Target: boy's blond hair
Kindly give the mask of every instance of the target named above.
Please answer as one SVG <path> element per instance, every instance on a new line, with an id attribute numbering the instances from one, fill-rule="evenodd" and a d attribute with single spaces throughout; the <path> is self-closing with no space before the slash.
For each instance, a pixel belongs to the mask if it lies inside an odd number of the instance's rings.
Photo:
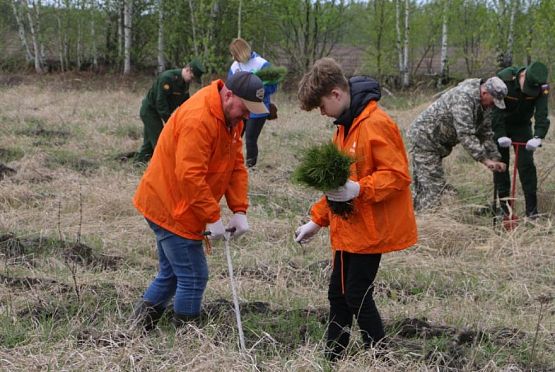
<path id="1" fill-rule="evenodd" d="M 309 111 L 320 106 L 321 98 L 330 94 L 333 88 L 337 88 L 345 91 L 349 91 L 349 87 L 348 82 L 339 64 L 333 58 L 323 58 L 316 61 L 309 72 L 305 74 L 299 84 L 298 95 L 302 110 Z"/>
<path id="2" fill-rule="evenodd" d="M 245 63 L 250 59 L 252 50 L 248 42 L 241 38 L 236 38 L 232 40 L 229 46 L 229 50 L 235 60 L 241 63 Z"/>

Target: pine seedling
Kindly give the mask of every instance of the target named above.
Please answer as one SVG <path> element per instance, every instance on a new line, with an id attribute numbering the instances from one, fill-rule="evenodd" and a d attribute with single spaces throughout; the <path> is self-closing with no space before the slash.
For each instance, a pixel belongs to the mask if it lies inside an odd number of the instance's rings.
<path id="1" fill-rule="evenodd" d="M 354 159 L 343 153 L 337 148 L 333 142 L 328 142 L 323 144 L 314 146 L 306 150 L 300 164 L 293 174 L 293 182 L 304 185 L 323 192 L 329 191 L 337 188 L 345 184 L 349 178 L 350 172 L 350 166 L 354 163 Z M 352 201 L 342 202 L 336 202 L 328 199 L 327 201 L 330 208 L 333 213 L 345 218 L 353 211 L 353 205 Z"/>
<path id="2" fill-rule="evenodd" d="M 271 84 L 276 84 L 282 81 L 287 73 L 287 68 L 285 67 L 269 66 L 253 73 L 258 76 L 262 81 L 264 85 Z"/>

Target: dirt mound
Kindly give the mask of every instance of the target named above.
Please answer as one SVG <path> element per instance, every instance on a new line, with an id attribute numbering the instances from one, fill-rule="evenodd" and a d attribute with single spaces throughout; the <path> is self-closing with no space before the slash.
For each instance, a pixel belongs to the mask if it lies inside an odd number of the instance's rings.
<path id="1" fill-rule="evenodd" d="M 15 169 L 8 167 L 1 163 L 0 164 L 0 180 L 4 179 L 4 177 L 8 176 L 12 176 L 16 174 L 17 173 Z"/>

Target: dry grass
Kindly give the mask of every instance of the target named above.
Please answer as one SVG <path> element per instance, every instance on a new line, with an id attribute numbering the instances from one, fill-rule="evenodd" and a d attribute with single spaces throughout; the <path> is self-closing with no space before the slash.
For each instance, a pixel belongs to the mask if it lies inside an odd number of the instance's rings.
<path id="1" fill-rule="evenodd" d="M 157 261 L 151 232 L 130 201 L 143 170 L 116 159 L 119 153 L 136 150 L 142 138 L 138 110 L 145 86 L 105 84 L 99 90 L 82 80 L 28 82 L 20 86 L 0 87 L 1 114 L 0 161 L 18 171 L 0 182 L 0 369 L 7 370 L 287 370 L 331 370 L 322 356 L 330 253 L 326 230 L 311 243 L 301 247 L 291 239 L 296 226 L 306 219 L 309 206 L 319 195 L 290 184 L 299 148 L 329 139 L 333 130 L 329 121 L 315 113 L 302 113 L 288 97 L 278 96 L 280 119 L 267 123 L 260 140 L 261 151 L 258 168 L 250 173 L 250 234 L 232 243 L 232 247 L 249 353 L 240 355 L 233 316 L 229 309 L 230 292 L 222 246 L 217 246 L 209 260 L 211 275 L 204 304 L 221 312 L 201 328 L 191 327 L 175 332 L 166 319 L 149 337 L 136 334 L 126 326 L 131 306 L 155 274 Z M 362 350 L 356 332 L 349 358 L 334 366 L 339 371 L 398 370 L 553 370 L 555 360 L 553 291 L 555 270 L 553 251 L 555 176 L 551 171 L 555 148 L 549 138 L 537 155 L 540 178 L 540 206 L 547 216 L 534 223 L 523 223 L 511 233 L 492 228 L 491 218 L 474 215 L 475 208 L 491 199 L 491 176 L 459 149 L 446 161 L 447 175 L 459 194 L 448 198 L 438 213 L 418 216 L 420 242 L 410 250 L 385 255 L 376 284 L 376 299 L 391 340 L 385 356 Z M 426 104 L 407 109 L 389 111 L 403 129 Z M 68 253 L 77 238 L 91 249 L 80 262 L 68 261 Z"/>

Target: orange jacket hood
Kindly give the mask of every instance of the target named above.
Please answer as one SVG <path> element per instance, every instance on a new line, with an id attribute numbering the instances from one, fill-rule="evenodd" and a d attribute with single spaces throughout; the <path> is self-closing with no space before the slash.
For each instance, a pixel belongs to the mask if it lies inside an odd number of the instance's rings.
<path id="1" fill-rule="evenodd" d="M 133 200 L 135 207 L 148 219 L 174 234 L 190 239 L 201 240 L 206 224 L 217 221 L 220 217 L 220 200 L 225 195 L 228 207 L 234 212 L 246 212 L 248 205 L 247 193 L 248 185 L 248 176 L 243 160 L 241 134 L 243 126 L 242 122 L 229 130 L 226 124 L 219 91 L 223 86 L 223 81 L 217 80 L 200 90 L 176 110 L 165 125 L 160 136 L 152 158 L 139 184 Z"/>

